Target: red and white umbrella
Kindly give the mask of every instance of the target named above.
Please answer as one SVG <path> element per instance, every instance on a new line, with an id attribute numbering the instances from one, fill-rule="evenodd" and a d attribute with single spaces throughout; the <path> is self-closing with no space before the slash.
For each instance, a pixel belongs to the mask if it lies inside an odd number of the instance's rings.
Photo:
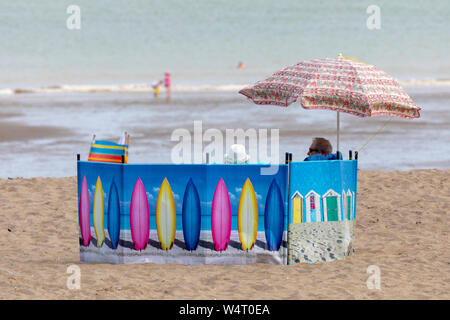
<path id="1" fill-rule="evenodd" d="M 327 58 L 304 61 L 276 72 L 269 77 L 247 88 L 238 91 L 252 100 L 255 104 L 286 106 L 299 100 L 302 107 L 306 109 L 324 109 L 337 111 L 337 150 L 339 150 L 339 112 L 349 113 L 361 117 L 369 117 L 378 115 L 393 116 L 411 119 L 420 117 L 421 108 L 417 106 L 399 84 L 393 78 L 377 67 L 341 56 L 337 58 Z"/>

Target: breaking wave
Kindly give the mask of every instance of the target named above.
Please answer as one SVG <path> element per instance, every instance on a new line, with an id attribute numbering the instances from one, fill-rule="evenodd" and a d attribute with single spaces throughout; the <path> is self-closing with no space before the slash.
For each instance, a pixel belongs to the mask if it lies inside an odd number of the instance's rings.
<path id="1" fill-rule="evenodd" d="M 35 88 L 0 88 L 0 95 L 6 95 L 38 93 L 50 94 L 55 93 L 88 93 L 111 92 L 153 92 L 153 87 L 148 84 L 127 84 L 123 85 L 60 85 Z M 176 85 L 172 86 L 171 90 L 177 92 L 191 92 L 214 91 L 238 91 L 251 84 L 229 84 L 213 85 L 205 84 L 203 85 Z M 400 85 L 405 86 L 450 86 L 450 79 L 423 79 L 419 80 L 413 79 L 407 80 L 399 81 Z"/>

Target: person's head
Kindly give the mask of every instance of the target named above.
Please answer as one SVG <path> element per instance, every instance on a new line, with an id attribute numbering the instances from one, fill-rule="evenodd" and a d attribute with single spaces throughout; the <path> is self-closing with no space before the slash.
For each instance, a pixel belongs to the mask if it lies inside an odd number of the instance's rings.
<path id="1" fill-rule="evenodd" d="M 310 156 L 316 154 L 323 154 L 327 155 L 331 153 L 332 153 L 332 146 L 330 142 L 327 139 L 319 137 L 315 137 L 317 138 L 314 138 L 308 152 L 308 156 Z"/>

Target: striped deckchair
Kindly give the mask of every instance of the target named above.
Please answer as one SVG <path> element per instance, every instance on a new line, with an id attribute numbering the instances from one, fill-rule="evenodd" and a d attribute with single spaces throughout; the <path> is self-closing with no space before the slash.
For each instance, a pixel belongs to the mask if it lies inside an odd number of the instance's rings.
<path id="1" fill-rule="evenodd" d="M 128 144 L 119 144 L 114 142 L 99 140 L 95 140 L 91 145 L 88 161 L 109 162 L 122 163 L 122 154 L 124 157 L 124 163 L 128 163 Z"/>

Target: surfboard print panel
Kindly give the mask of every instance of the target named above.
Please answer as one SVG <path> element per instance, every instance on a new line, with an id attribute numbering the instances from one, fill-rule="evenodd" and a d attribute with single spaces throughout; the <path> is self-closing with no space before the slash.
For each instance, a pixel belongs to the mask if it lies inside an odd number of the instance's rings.
<path id="1" fill-rule="evenodd" d="M 223 179 L 220 178 L 215 190 L 212 203 L 211 216 L 211 229 L 213 241 L 216 251 L 225 251 L 227 247 L 230 240 L 232 216 L 230 200 L 227 188 Z"/>
<path id="2" fill-rule="evenodd" d="M 82 241 L 82 245 L 86 247 L 90 245 L 91 236 L 90 219 L 90 206 L 89 193 L 86 178 L 87 177 L 83 176 L 82 184 L 80 192 L 79 207 L 79 220 L 80 230 Z"/>
<path id="3" fill-rule="evenodd" d="M 104 205 L 103 190 L 101 180 L 99 176 L 97 179 L 94 196 L 93 209 L 93 222 L 97 240 L 97 246 L 98 248 L 102 247 L 103 243 L 105 239 L 104 222 Z"/>
<path id="4" fill-rule="evenodd" d="M 198 192 L 196 187 L 192 179 L 189 179 L 188 183 L 186 187 L 183 200 L 182 213 L 182 222 L 184 239 L 187 250 L 191 251 L 196 250 L 199 240 L 200 236 L 201 218 L 201 211 L 200 200 Z"/>
<path id="5" fill-rule="evenodd" d="M 275 179 L 273 179 L 268 191 L 266 199 L 265 210 L 265 233 L 267 244 L 267 249 L 270 251 L 278 251 L 280 247 L 282 242 L 284 222 L 284 207 L 283 200 L 280 189 Z"/>
<path id="6" fill-rule="evenodd" d="M 175 238 L 176 228 L 176 213 L 175 204 L 172 192 L 168 181 L 165 177 L 160 188 L 157 200 L 156 215 L 158 237 L 163 250 L 168 250 L 172 249 Z"/>
<path id="7" fill-rule="evenodd" d="M 238 227 L 239 237 L 241 245 L 242 250 L 252 250 L 255 243 L 257 235 L 258 227 L 258 209 L 256 195 L 252 184 L 249 178 L 247 178 L 242 189 L 239 202 L 238 217 Z"/>
<path id="8" fill-rule="evenodd" d="M 110 237 L 112 248 L 116 249 L 118 245 L 120 236 L 120 202 L 117 187 L 113 179 L 110 187 L 108 201 L 108 232 Z"/>
<path id="9" fill-rule="evenodd" d="M 148 201 L 145 188 L 140 178 L 139 177 L 135 184 L 132 194 L 130 205 L 130 229 L 133 243 L 136 250 L 146 250 L 149 238 L 150 224 L 150 213 Z"/>

